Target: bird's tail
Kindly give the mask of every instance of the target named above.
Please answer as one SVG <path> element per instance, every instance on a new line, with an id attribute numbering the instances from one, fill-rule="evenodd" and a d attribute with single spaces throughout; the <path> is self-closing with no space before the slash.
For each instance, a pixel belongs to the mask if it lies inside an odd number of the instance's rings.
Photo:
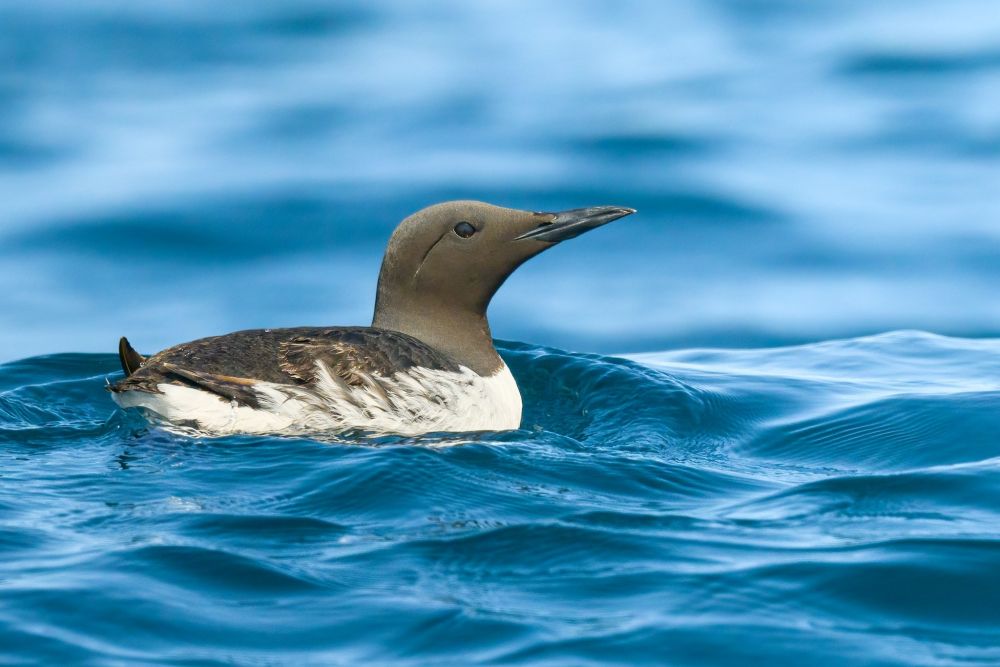
<path id="1" fill-rule="evenodd" d="M 140 368 L 145 361 L 144 357 L 134 350 L 125 337 L 122 337 L 119 342 L 118 351 L 121 365 L 126 377 L 131 376 L 134 372 Z"/>

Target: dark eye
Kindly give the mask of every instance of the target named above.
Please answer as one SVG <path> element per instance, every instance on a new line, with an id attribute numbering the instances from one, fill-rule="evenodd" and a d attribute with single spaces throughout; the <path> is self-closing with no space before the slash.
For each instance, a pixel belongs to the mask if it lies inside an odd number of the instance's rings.
<path id="1" fill-rule="evenodd" d="M 462 221 L 455 225 L 454 230 L 457 235 L 463 238 L 470 238 L 476 231 L 475 227 L 468 222 Z"/>

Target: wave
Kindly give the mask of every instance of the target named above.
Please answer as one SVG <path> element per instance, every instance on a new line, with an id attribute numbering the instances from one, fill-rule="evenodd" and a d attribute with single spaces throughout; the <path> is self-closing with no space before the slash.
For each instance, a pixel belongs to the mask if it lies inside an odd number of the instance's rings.
<path id="1" fill-rule="evenodd" d="M 897 332 L 871 337 L 763 350 L 687 350 L 620 357 L 576 354 L 518 343 L 503 343 L 501 351 L 521 385 L 526 408 L 521 431 L 321 442 L 271 437 L 185 438 L 146 427 L 142 420 L 115 410 L 103 387 L 118 365 L 112 355 L 52 355 L 0 365 L 0 509 L 6 519 L 0 536 L 6 607 L 0 616 L 1 657 L 12 659 L 132 661 L 287 657 L 288 646 L 336 660 L 611 661 L 623 650 L 683 663 L 818 655 L 896 665 L 901 654 L 924 662 L 996 659 L 997 640 L 999 467 L 1000 342 Z"/>

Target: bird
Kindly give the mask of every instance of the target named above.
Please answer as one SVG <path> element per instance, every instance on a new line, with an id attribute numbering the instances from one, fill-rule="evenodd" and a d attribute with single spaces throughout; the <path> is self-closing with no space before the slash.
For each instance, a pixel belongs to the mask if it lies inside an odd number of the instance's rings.
<path id="1" fill-rule="evenodd" d="M 520 428 L 523 404 L 516 381 L 495 348 L 487 316 L 489 302 L 506 279 L 527 260 L 560 243 L 636 212 L 627 207 L 599 206 L 552 212 L 537 212 L 501 207 L 477 201 L 450 201 L 429 206 L 405 218 L 391 234 L 381 265 L 371 326 L 301 327 L 245 330 L 176 345 L 147 358 L 137 352 L 124 336 L 118 350 L 124 378 L 109 387 L 114 401 L 123 409 L 137 408 L 152 423 L 174 431 L 211 436 L 238 434 L 283 434 L 301 436 L 355 432 L 412 436 L 435 432 L 503 431 Z"/>

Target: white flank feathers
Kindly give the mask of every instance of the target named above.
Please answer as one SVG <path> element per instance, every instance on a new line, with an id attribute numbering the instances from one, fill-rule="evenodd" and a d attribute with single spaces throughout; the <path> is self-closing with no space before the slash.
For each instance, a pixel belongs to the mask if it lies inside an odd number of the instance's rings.
<path id="1" fill-rule="evenodd" d="M 520 425 L 522 404 L 517 384 L 506 365 L 493 376 L 482 377 L 464 366 L 456 373 L 415 367 L 390 377 L 368 376 L 363 387 L 351 386 L 331 374 L 322 362 L 317 362 L 318 382 L 310 387 L 261 382 L 252 387 L 259 397 L 260 408 L 256 409 L 223 399 L 215 394 L 180 385 L 160 384 L 158 394 L 132 390 L 112 395 L 120 407 L 142 408 L 156 421 L 169 428 L 193 429 L 207 435 L 250 434 L 275 434 L 302 435 L 360 430 L 380 434 L 416 435 L 431 432 L 456 432 L 517 429 Z"/>

